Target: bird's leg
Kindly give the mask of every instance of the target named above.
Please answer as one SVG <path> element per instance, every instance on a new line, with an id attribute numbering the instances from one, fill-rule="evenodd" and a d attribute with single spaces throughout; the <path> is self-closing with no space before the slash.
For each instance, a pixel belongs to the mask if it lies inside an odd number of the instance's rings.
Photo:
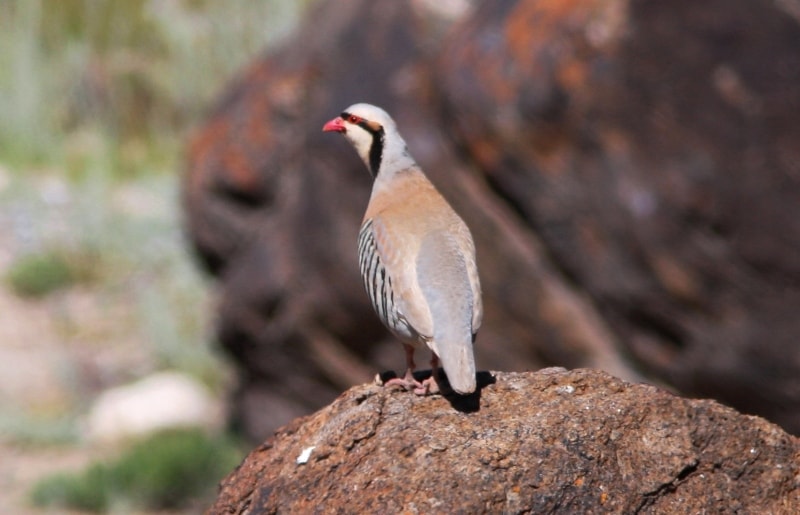
<path id="1" fill-rule="evenodd" d="M 417 388 L 414 389 L 414 393 L 418 395 L 424 396 L 424 395 L 440 393 L 439 385 L 437 379 L 439 364 L 438 356 L 434 353 L 432 353 L 431 364 L 431 376 L 422 381 Z"/>
<path id="2" fill-rule="evenodd" d="M 404 350 L 406 355 L 407 369 L 403 378 L 395 378 L 391 379 L 385 383 L 385 386 L 391 386 L 396 385 L 401 387 L 406 390 L 416 390 L 423 387 L 423 384 L 415 379 L 413 373 L 416 366 L 414 360 L 414 346 L 404 343 L 403 344 Z"/>

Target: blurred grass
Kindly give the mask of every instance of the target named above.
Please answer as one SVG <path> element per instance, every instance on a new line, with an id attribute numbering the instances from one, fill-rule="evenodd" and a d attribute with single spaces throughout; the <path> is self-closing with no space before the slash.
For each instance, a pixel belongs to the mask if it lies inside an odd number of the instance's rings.
<path id="1" fill-rule="evenodd" d="M 61 249 L 47 249 L 40 253 L 34 253 L 20 257 L 11 266 L 7 276 L 9 282 L 14 291 L 19 295 L 27 297 L 39 297 L 70 285 L 81 280 L 84 272 L 90 272 L 83 264 L 87 261 L 79 258 L 71 259 L 70 253 Z"/>
<path id="2" fill-rule="evenodd" d="M 112 141 L 116 155 L 114 172 L 137 172 L 150 167 L 140 165 L 172 157 L 187 127 L 196 122 L 224 80 L 265 47 L 275 43 L 293 27 L 308 1 L 274 0 L 231 0 L 223 3 L 211 0 L 7 0 L 0 1 L 0 156 L 9 165 L 63 162 L 66 145 L 74 134 L 89 129 Z"/>
<path id="3" fill-rule="evenodd" d="M 44 460 L 51 471 L 60 461 L 48 446 L 68 447 L 81 455 L 86 444 L 84 416 L 97 392 L 165 368 L 191 373 L 222 396 L 230 372 L 215 350 L 209 333 L 211 313 L 209 286 L 192 262 L 181 229 L 179 182 L 183 146 L 191 129 L 199 123 L 216 95 L 242 66 L 287 35 L 311 0 L 0 0 L 0 289 L 20 297 L 20 302 L 3 301 L 15 309 L 0 314 L 4 337 L 0 344 L 23 372 L 0 378 L 0 450 L 9 451 L 3 479 L 14 491 L 0 494 L 1 512 L 10 498 L 30 494 L 30 483 L 12 481 Z M 193 513 L 216 492 L 216 483 L 242 458 L 239 448 L 224 437 L 189 431 L 157 435 L 125 452 L 118 460 L 100 460 L 81 472 L 45 478 L 33 492 L 34 501 L 48 513 L 74 508 L 129 513 L 135 510 L 186 507 Z M 26 380 L 25 369 L 42 372 Z"/>
<path id="4" fill-rule="evenodd" d="M 176 509 L 193 506 L 197 507 L 212 500 L 216 484 L 239 463 L 243 456 L 240 446 L 226 437 L 211 437 L 198 430 L 174 430 L 153 435 L 135 444 L 116 460 L 96 462 L 80 473 L 57 473 L 40 481 L 31 492 L 32 501 L 39 506 L 66 508 L 95 512 L 128 511 L 132 508 L 153 510 Z"/>
<path id="5" fill-rule="evenodd" d="M 5 439 L 13 440 L 18 448 L 28 448 L 35 447 L 42 448 L 52 446 L 75 445 L 80 443 L 80 424 L 75 413 L 67 414 L 52 413 L 45 417 L 40 417 L 35 414 L 6 408 L 0 411 L 0 434 L 3 434 Z"/>
<path id="6" fill-rule="evenodd" d="M 79 341 L 91 345 L 113 345 L 119 340 L 133 338 L 148 346 L 156 367 L 178 369 L 195 375 L 213 387 L 219 387 L 221 367 L 207 335 L 209 311 L 207 284 L 190 259 L 181 229 L 176 176 L 163 173 L 153 173 L 120 180 L 109 173 L 109 156 L 101 152 L 92 154 L 80 177 L 46 176 L 34 180 L 17 177 L 0 195 L 0 204 L 9 219 L 15 241 L 14 256 L 4 278 L 12 290 L 27 297 L 39 298 L 69 287 L 78 287 L 93 298 L 98 314 L 82 318 L 63 305 L 68 299 L 51 303 L 64 341 Z M 85 319 L 103 319 L 100 327 L 84 327 Z"/>
<path id="7" fill-rule="evenodd" d="M 132 330 L 151 345 L 160 366 L 187 370 L 212 383 L 217 380 L 207 352 L 198 352 L 197 339 L 205 339 L 206 286 L 191 264 L 180 229 L 178 174 L 184 139 L 228 80 L 258 53 L 282 39 L 292 29 L 311 0 L 256 0 L 1 0 L 0 5 L 0 177 L 0 222 L 6 219 L 14 241 L 7 247 L 14 256 L 5 276 L 6 284 L 19 294 L 36 297 L 76 285 L 87 285 L 111 304 L 125 302 L 131 306 Z M 120 320 L 119 330 L 131 332 L 131 325 Z"/>
<path id="8" fill-rule="evenodd" d="M 118 370 L 91 383 L 80 364 L 62 360 L 63 390 L 77 398 L 72 406 L 52 406 L 52 413 L 32 410 L 29 406 L 0 405 L 0 431 L 5 442 L 69 442 L 79 434 L 77 416 L 97 387 L 112 385 L 156 369 L 169 368 L 189 372 L 218 390 L 227 378 L 208 336 L 209 303 L 208 287 L 190 259 L 181 230 L 178 194 L 183 142 L 228 80 L 257 54 L 281 40 L 292 29 L 311 0 L 257 0 L 0 0 L 0 258 L 2 286 L 46 307 L 58 321 L 57 349 L 65 355 L 79 344 L 94 353 L 103 346 L 141 345 L 154 356 L 145 369 Z M 92 298 L 89 316 L 77 316 L 70 290 Z M 38 342 L 4 342 L 20 346 Z M 96 326 L 86 327 L 86 317 Z M 40 431 L 49 425 L 58 430 Z"/>
<path id="9" fill-rule="evenodd" d="M 34 341 L 0 341 L 14 357 L 48 360 L 24 365 L 46 371 L 24 384 L 0 385 L 0 445 L 17 449 L 7 470 L 20 470 L 42 458 L 24 456 L 27 450 L 53 445 L 78 447 L 85 444 L 82 416 L 98 391 L 165 368 L 190 373 L 221 394 L 228 381 L 228 370 L 214 349 L 209 333 L 211 313 L 209 286 L 191 261 L 181 228 L 179 176 L 185 139 L 232 76 L 256 55 L 281 40 L 292 29 L 311 0 L 0 0 L 0 287 L 25 299 L 11 304 L 14 313 L 0 313 L 0 323 L 12 328 L 2 333 Z M 39 484 L 33 496 L 39 505 L 131 512 L 130 506 L 145 509 L 190 506 L 216 492 L 216 483 L 242 458 L 239 449 L 224 437 L 184 432 L 159 435 L 135 447 L 116 461 L 99 461 L 81 473 L 50 478 Z M 37 313 L 48 313 L 47 328 L 28 330 Z M 28 486 L 14 488 L 24 495 Z"/>

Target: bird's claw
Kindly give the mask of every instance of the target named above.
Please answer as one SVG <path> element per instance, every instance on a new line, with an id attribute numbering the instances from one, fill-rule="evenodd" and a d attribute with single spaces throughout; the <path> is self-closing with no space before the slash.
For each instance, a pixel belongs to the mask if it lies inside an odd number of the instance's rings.
<path id="1" fill-rule="evenodd" d="M 402 378 L 394 378 L 385 382 L 384 385 L 386 387 L 399 387 L 406 391 L 416 391 L 417 389 L 424 388 L 423 383 L 420 382 L 414 379 Z"/>
<path id="2" fill-rule="evenodd" d="M 440 389 L 438 383 L 433 376 L 432 376 L 420 382 L 418 387 L 413 390 L 416 395 L 423 396 L 440 393 Z"/>
<path id="3" fill-rule="evenodd" d="M 436 379 L 432 376 L 427 378 L 421 382 L 415 379 L 412 374 L 406 374 L 406 376 L 402 378 L 394 378 L 389 380 L 384 383 L 384 387 L 399 387 L 405 391 L 410 391 L 419 396 L 427 396 L 427 395 L 440 393 L 440 389 Z"/>

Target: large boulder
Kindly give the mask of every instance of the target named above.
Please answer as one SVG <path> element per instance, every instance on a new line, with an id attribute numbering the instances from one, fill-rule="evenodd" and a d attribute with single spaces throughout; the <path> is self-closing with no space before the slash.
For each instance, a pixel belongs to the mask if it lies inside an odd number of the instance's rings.
<path id="1" fill-rule="evenodd" d="M 783 2 L 729 0 L 652 2 L 642 0 L 549 2 L 509 1 L 486 3 L 447 41 L 438 75 L 456 139 L 502 197 L 543 241 L 550 256 L 569 281 L 591 297 L 593 306 L 611 326 L 623 351 L 646 373 L 689 394 L 714 397 L 748 412 L 761 414 L 800 433 L 800 194 L 800 13 Z"/>
<path id="2" fill-rule="evenodd" d="M 320 1 L 292 39 L 275 52 L 260 57 L 228 87 L 189 147 L 184 193 L 187 232 L 200 260 L 220 281 L 216 336 L 239 368 L 240 384 L 234 395 L 234 416 L 244 433 L 258 441 L 280 424 L 326 404 L 344 389 L 386 368 L 402 369 L 402 350 L 380 325 L 363 292 L 356 259 L 356 235 L 369 194 L 370 176 L 343 139 L 320 132 L 323 122 L 358 100 L 379 104 L 395 116 L 413 154 L 468 223 L 475 235 L 487 313 L 475 347 L 479 368 L 522 370 L 554 365 L 600 368 L 626 379 L 642 374 L 691 395 L 711 396 L 747 412 L 761 414 L 800 433 L 800 276 L 800 29 L 798 14 L 787 1 L 731 0 L 656 2 L 640 0 L 506 0 L 483 3 L 457 20 L 426 10 L 438 2 L 379 0 Z"/>
<path id="3" fill-rule="evenodd" d="M 294 421 L 258 448 L 221 484 L 221 491 L 209 514 L 334 513 L 754 513 L 790 514 L 800 512 L 800 441 L 762 419 L 740 414 L 713 401 L 683 399 L 650 386 L 630 384 L 598 371 L 549 369 L 535 373 L 499 373 L 482 376 L 484 387 L 471 398 L 422 397 L 374 385 L 358 386 L 344 393 L 334 403 L 311 416 Z"/>

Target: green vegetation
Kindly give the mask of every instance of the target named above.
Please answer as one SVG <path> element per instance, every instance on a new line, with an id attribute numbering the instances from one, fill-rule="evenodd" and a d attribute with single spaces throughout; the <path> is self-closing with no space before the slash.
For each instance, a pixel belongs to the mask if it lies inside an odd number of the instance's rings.
<path id="1" fill-rule="evenodd" d="M 80 274 L 73 265 L 71 260 L 63 253 L 53 250 L 42 253 L 26 255 L 18 258 L 11 266 L 8 272 L 7 278 L 13 290 L 21 296 L 38 297 L 70 285 L 77 281 Z"/>
<path id="2" fill-rule="evenodd" d="M 142 165 L 174 155 L 187 128 L 197 121 L 227 79 L 264 47 L 283 37 L 296 22 L 305 3 L 286 0 L 231 0 L 223 3 L 210 0 L 157 1 L 145 0 L 4 0 L 0 5 L 0 155 L 7 163 L 18 164 L 63 162 L 70 145 L 79 145 L 82 131 L 96 132 L 112 142 L 122 170 L 141 171 Z"/>
<path id="3" fill-rule="evenodd" d="M 153 510 L 182 508 L 211 500 L 216 490 L 216 484 L 240 462 L 243 456 L 239 447 L 229 439 L 219 437 L 211 438 L 199 430 L 184 430 L 159 433 L 134 445 L 116 461 L 91 464 L 84 472 L 75 475 L 60 473 L 44 479 L 36 485 L 31 495 L 34 504 L 38 506 L 104 512 L 121 507 Z"/>
<path id="4" fill-rule="evenodd" d="M 3 444 L 23 447 L 81 443 L 80 421 L 99 384 L 109 385 L 165 368 L 191 373 L 219 392 L 228 374 L 209 338 L 209 288 L 191 260 L 181 228 L 179 190 L 182 153 L 188 134 L 202 119 L 218 93 L 250 59 L 287 35 L 311 0 L 229 0 L 0 0 L 0 249 L 0 287 L 31 301 L 13 305 L 15 323 L 26 325 L 25 313 L 48 317 L 40 341 L 36 332 L 19 332 L 36 341 L 4 342 L 22 348 L 45 342 L 41 348 L 64 352 L 42 367 L 55 370 L 52 388 L 58 395 L 0 403 L 0 432 Z M 81 474 L 53 476 L 38 485 L 33 496 L 37 504 L 99 511 L 180 506 L 199 492 L 213 495 L 217 483 L 240 457 L 228 441 L 185 432 L 138 445 L 116 463 L 98 463 Z M 86 356 L 97 357 L 86 368 Z"/>
<path id="5" fill-rule="evenodd" d="M 213 386 L 220 381 L 219 367 L 206 344 L 207 288 L 190 259 L 180 227 L 178 177 L 186 138 L 210 107 L 216 94 L 257 54 L 287 35 L 310 1 L 274 0 L 217 2 L 213 0 L 5 0 L 0 3 L 0 237 L 10 260 L 0 277 L 16 295 L 47 301 L 47 294 L 81 284 L 89 287 L 100 305 L 110 312 L 124 311 L 125 317 L 115 320 L 112 329 L 121 335 L 132 335 L 149 344 L 156 356 L 156 365 L 190 371 Z M 76 336 L 114 342 L 114 336 L 105 331 L 83 330 L 63 303 L 53 308 L 67 339 Z"/>

